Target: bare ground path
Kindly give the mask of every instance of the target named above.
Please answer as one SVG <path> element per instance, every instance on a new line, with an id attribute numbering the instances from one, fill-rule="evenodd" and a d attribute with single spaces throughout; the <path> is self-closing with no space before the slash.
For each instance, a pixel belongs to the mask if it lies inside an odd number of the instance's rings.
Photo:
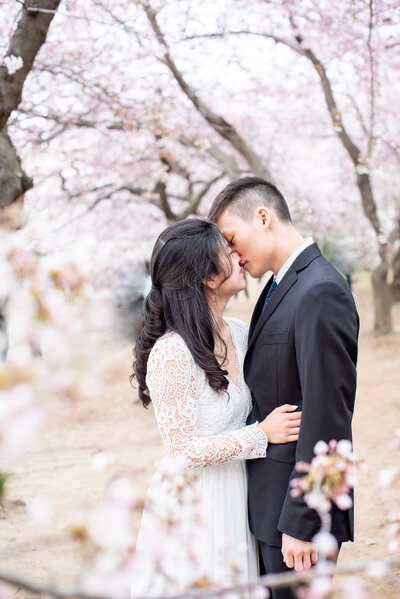
<path id="1" fill-rule="evenodd" d="M 106 381 L 105 391 L 98 399 L 79 403 L 66 410 L 51 421 L 36 451 L 10 467 L 14 475 L 9 481 L 7 498 L 0 510 L 0 567 L 20 572 L 42 581 L 51 580 L 63 585 L 73 581 L 81 557 L 77 545 L 67 534 L 68 528 L 86 507 L 94 504 L 100 500 L 111 471 L 93 472 L 91 466 L 92 455 L 99 450 L 115 453 L 121 465 L 144 466 L 151 473 L 155 461 L 163 452 L 151 409 L 145 410 L 136 401 L 136 396 L 129 383 L 131 348 L 107 348 L 103 352 L 102 370 Z M 400 333 L 377 339 L 372 334 L 372 307 L 370 291 L 366 277 L 360 276 L 356 282 L 355 295 L 361 319 L 358 395 L 354 420 L 354 441 L 356 453 L 365 460 L 368 470 L 359 475 L 356 490 L 356 542 L 344 545 L 339 562 L 343 564 L 359 559 L 383 557 L 387 555 L 386 518 L 388 513 L 399 507 L 398 488 L 382 489 L 377 484 L 378 473 L 383 467 L 394 464 L 398 457 L 386 445 L 387 440 L 393 438 L 395 429 L 400 426 Z M 30 524 L 25 513 L 25 506 L 36 495 L 45 496 L 55 504 L 55 516 L 50 531 L 37 529 Z M 261 288 L 254 281 L 250 290 L 251 300 L 244 297 L 232 300 L 228 313 L 249 322 L 252 306 Z M 396 326 L 400 331 L 400 305 L 394 311 Z M 16 590 L 16 596 L 21 596 L 21 591 Z"/>

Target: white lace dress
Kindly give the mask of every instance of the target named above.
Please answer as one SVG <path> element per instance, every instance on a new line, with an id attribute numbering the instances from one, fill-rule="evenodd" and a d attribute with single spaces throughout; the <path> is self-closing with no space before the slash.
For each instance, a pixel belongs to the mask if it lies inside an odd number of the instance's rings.
<path id="1" fill-rule="evenodd" d="M 238 386 L 229 380 L 228 393 L 217 393 L 209 386 L 204 371 L 197 366 L 186 344 L 180 335 L 174 332 L 168 332 L 158 339 L 149 355 L 147 382 L 162 439 L 169 456 L 184 456 L 188 468 L 200 469 L 197 483 L 198 492 L 205 503 L 205 526 L 200 537 L 193 537 L 191 550 L 196 550 L 201 559 L 196 566 L 184 555 L 187 548 L 183 547 L 180 555 L 175 558 L 179 561 L 178 572 L 167 582 L 155 566 L 148 548 L 158 541 L 151 532 L 151 513 L 145 507 L 137 544 L 137 553 L 145 557 L 134 570 L 131 597 L 156 595 L 162 593 L 172 594 L 181 591 L 194 580 L 205 579 L 211 581 L 232 581 L 232 569 L 236 574 L 233 580 L 245 583 L 258 578 L 258 563 L 255 542 L 249 530 L 247 510 L 247 480 L 245 460 L 266 457 L 267 437 L 255 424 L 246 427 L 246 420 L 251 408 L 251 396 L 243 377 L 243 362 L 247 344 L 248 326 L 236 319 L 226 318 L 235 348 L 239 375 Z M 160 488 L 161 480 L 157 471 L 150 484 L 145 506 L 152 502 L 153 506 L 161 495 Z M 196 572 L 188 572 L 195 567 Z"/>

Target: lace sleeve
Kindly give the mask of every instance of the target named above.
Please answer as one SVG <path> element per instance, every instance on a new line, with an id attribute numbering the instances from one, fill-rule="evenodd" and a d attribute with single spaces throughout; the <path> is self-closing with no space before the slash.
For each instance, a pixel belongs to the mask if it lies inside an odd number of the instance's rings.
<path id="1" fill-rule="evenodd" d="M 265 457 L 268 442 L 266 436 L 256 423 L 222 435 L 207 437 L 199 437 L 197 433 L 196 371 L 196 366 L 188 348 L 180 337 L 173 335 L 166 335 L 152 350 L 148 365 L 147 382 L 163 442 L 172 455 L 186 457 L 188 467 L 203 467 L 238 459 L 252 459 Z"/>

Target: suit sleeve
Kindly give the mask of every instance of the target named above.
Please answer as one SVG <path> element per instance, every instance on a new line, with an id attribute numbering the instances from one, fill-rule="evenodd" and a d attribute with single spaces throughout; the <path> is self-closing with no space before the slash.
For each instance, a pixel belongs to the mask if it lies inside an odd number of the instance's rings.
<path id="1" fill-rule="evenodd" d="M 295 330 L 296 354 L 303 401 L 302 408 L 302 419 L 296 453 L 296 462 L 301 461 L 310 462 L 314 456 L 313 448 L 320 439 L 328 442 L 332 439 L 351 439 L 351 427 L 356 387 L 356 372 L 358 325 L 358 316 L 350 291 L 336 281 L 324 281 L 313 287 L 300 301 L 296 315 Z M 308 542 L 320 528 L 320 521 L 316 512 L 308 508 L 302 497 L 298 498 L 291 497 L 289 486 L 284 502 L 278 525 L 278 531 Z M 294 467 L 291 478 L 300 476 Z"/>

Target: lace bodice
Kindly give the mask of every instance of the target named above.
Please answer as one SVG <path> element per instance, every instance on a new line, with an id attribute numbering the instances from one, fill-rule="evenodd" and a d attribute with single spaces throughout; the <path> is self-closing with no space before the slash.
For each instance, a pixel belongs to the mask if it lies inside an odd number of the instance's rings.
<path id="1" fill-rule="evenodd" d="M 149 356 L 146 380 L 163 442 L 169 454 L 184 456 L 189 467 L 203 467 L 238 459 L 252 459 L 266 456 L 267 437 L 256 424 L 245 426 L 246 420 L 251 408 L 251 396 L 243 377 L 243 362 L 247 344 L 247 325 L 236 319 L 226 318 L 235 347 L 239 379 L 237 387 L 230 379 L 227 392 L 216 392 L 210 387 L 204 372 L 195 362 L 183 338 L 177 332 L 169 331 L 157 340 Z"/>

